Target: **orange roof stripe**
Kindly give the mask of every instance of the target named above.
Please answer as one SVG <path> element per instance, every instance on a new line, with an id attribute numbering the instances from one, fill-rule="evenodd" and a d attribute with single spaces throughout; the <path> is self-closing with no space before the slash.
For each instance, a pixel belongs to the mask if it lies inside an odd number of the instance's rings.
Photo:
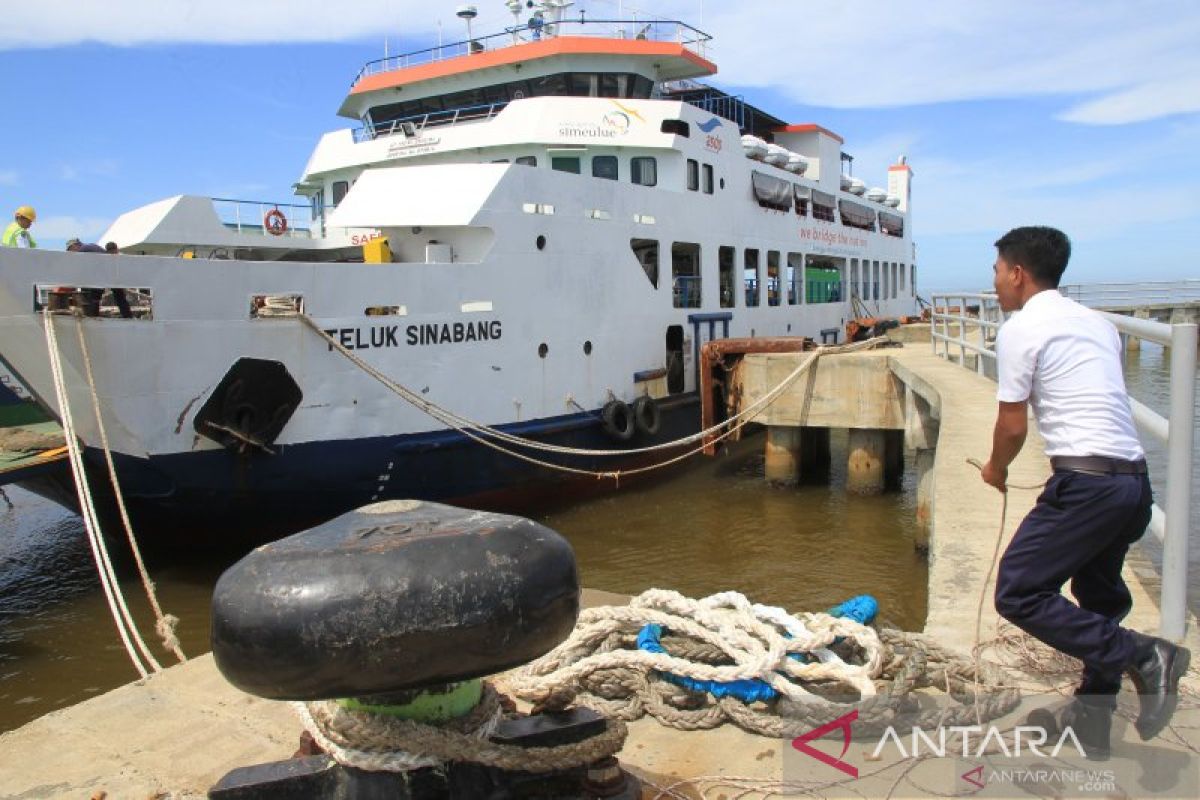
<path id="1" fill-rule="evenodd" d="M 490 68 L 504 66 L 552 56 L 576 54 L 680 57 L 692 62 L 709 74 L 716 74 L 717 66 L 689 50 L 681 44 L 646 40 L 631 40 L 560 36 L 536 42 L 513 46 L 365 76 L 350 90 L 352 95 Z"/>
<path id="2" fill-rule="evenodd" d="M 912 172 L 911 168 L 906 164 L 898 164 L 889 166 L 888 171 L 905 171 Z"/>
<path id="3" fill-rule="evenodd" d="M 775 130 L 776 133 L 805 133 L 818 132 L 823 133 L 835 139 L 840 143 L 844 144 L 844 138 L 828 129 L 816 124 L 810 123 L 804 124 L 791 124 Z"/>

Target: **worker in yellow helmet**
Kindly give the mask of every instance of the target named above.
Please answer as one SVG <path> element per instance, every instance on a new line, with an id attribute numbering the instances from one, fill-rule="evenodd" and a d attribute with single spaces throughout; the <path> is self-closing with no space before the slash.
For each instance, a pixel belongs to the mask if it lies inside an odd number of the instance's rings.
<path id="1" fill-rule="evenodd" d="M 34 209 L 26 204 L 16 209 L 13 222 L 8 225 L 0 239 L 0 245 L 11 247 L 36 248 L 37 244 L 29 230 L 36 218 L 36 213 Z"/>

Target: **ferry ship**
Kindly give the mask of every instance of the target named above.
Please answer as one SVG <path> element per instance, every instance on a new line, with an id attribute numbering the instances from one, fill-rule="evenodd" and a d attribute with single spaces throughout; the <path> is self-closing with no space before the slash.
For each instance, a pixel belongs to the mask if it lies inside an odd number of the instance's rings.
<path id="1" fill-rule="evenodd" d="M 901 156 L 874 189 L 849 173 L 852 161 L 840 136 L 816 124 L 787 122 L 711 84 L 710 35 L 680 21 L 568 18 L 568 1 L 510 2 L 514 22 L 499 33 L 369 62 L 358 72 L 338 112 L 355 125 L 323 135 L 295 187 L 299 202 L 276 204 L 177 196 L 127 212 L 101 238 L 119 243 L 121 255 L 0 249 L 0 358 L 46 410 L 59 416 L 42 309 L 63 300 L 61 287 L 105 289 L 104 301 L 79 320 L 54 316 L 64 383 L 94 491 L 106 509 L 112 498 L 76 324 L 81 326 L 103 424 L 135 526 L 212 538 L 291 530 L 375 500 L 410 497 L 516 509 L 532 493 L 561 492 L 564 481 L 589 481 L 485 445 L 420 402 L 514 436 L 583 450 L 639 448 L 697 431 L 699 347 L 715 337 L 835 336 L 852 316 L 914 314 L 916 274 L 910 207 L 912 170 Z M 640 460 L 556 453 L 539 459 L 586 469 L 618 470 Z M 125 289 L 133 314 L 123 317 L 110 305 L 110 289 Z M 70 478 L 30 486 L 69 499 Z M 407 403 L 364 366 L 412 393 Z"/>

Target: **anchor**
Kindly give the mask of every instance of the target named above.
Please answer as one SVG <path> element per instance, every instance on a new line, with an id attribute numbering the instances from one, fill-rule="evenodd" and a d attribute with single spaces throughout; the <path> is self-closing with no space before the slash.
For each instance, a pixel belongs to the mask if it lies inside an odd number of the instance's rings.
<path id="1" fill-rule="evenodd" d="M 208 791 L 211 800 L 263 800 L 280 797 L 432 800 L 436 798 L 637 798 L 642 787 L 613 757 L 625 740 L 624 724 L 580 707 L 552 713 L 521 714 L 483 678 L 527 663 L 550 651 L 572 632 L 579 610 L 579 588 L 574 553 L 561 535 L 528 519 L 415 501 L 392 501 L 366 506 L 311 529 L 256 549 L 221 575 L 213 596 L 212 649 L 217 668 L 235 687 L 264 698 L 295 701 L 307 728 L 292 759 L 232 769 Z"/>

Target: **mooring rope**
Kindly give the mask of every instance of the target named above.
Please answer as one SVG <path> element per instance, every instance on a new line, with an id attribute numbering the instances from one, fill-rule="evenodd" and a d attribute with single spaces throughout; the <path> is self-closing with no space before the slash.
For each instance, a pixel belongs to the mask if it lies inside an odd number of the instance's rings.
<path id="1" fill-rule="evenodd" d="M 296 312 L 296 316 L 330 346 L 367 374 L 419 410 L 477 442 L 512 457 L 546 468 L 592 477 L 619 480 L 620 476 L 639 474 L 666 467 L 703 452 L 705 444 L 672 458 L 643 467 L 614 471 L 592 470 L 553 463 L 501 446 L 491 439 L 532 450 L 573 456 L 604 457 L 628 456 L 674 449 L 711 437 L 709 444 L 721 441 L 741 429 L 773 402 L 822 355 L 852 352 L 876 347 L 888 339 L 880 337 L 847 345 L 820 346 L 777 385 L 752 404 L 731 417 L 706 429 L 670 442 L 640 448 L 618 449 L 589 449 L 565 447 L 511 434 L 448 410 L 395 381 L 365 361 L 328 334 L 307 314 Z"/>
<path id="2" fill-rule="evenodd" d="M 99 525 L 82 459 L 82 455 L 76 435 L 62 368 L 53 314 L 47 309 L 44 313 L 45 332 L 52 378 L 60 412 L 69 459 L 75 480 L 77 494 L 90 547 L 99 572 L 100 582 L 121 640 L 136 670 L 142 678 L 147 678 L 150 670 L 142 663 L 143 656 L 153 671 L 159 671 L 161 667 L 139 634 L 120 591 L 115 573 L 102 536 L 99 531 Z"/>
<path id="3" fill-rule="evenodd" d="M 158 600 L 155 586 L 146 569 L 125 504 L 101 412 L 90 355 L 84 334 L 82 316 L 75 314 L 76 328 L 90 394 L 91 402 L 104 455 L 123 527 L 142 582 L 145 594 L 156 619 L 155 630 L 162 640 L 164 647 L 172 652 L 181 663 L 188 660 L 182 650 L 176 631 L 179 620 L 176 616 L 164 613 Z"/>
<path id="4" fill-rule="evenodd" d="M 360 709 L 352 709 L 337 701 L 319 701 L 293 704 L 303 723 L 320 747 L 338 763 L 364 770 L 400 772 L 426 767 L 436 767 L 449 762 L 469 762 L 503 770 L 541 773 L 561 771 L 586 765 L 619 752 L 628 736 L 627 728 L 621 720 L 605 720 L 604 732 L 578 742 L 554 746 L 526 747 L 494 743 L 488 740 L 504 716 L 502 699 L 493 685 L 485 680 L 481 701 L 465 716 L 437 726 Z"/>

